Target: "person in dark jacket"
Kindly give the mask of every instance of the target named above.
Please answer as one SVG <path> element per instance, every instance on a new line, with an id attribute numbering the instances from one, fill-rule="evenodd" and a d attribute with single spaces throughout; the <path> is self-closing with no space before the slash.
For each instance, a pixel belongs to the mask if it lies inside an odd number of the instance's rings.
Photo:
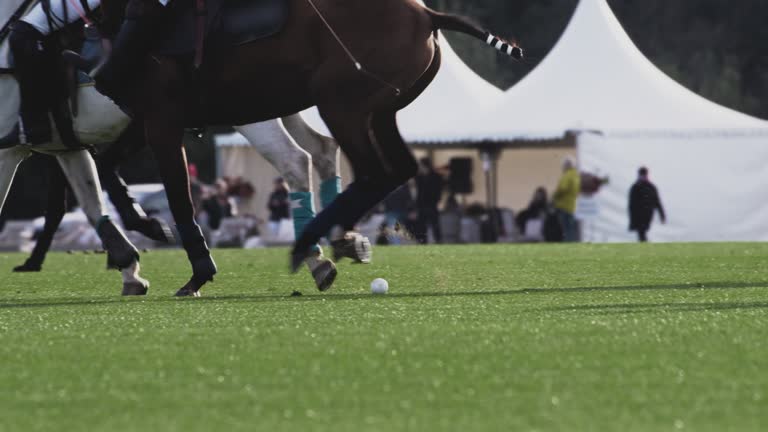
<path id="1" fill-rule="evenodd" d="M 546 212 L 548 208 L 548 197 L 546 189 L 543 187 L 538 187 L 535 191 L 533 196 L 527 208 L 520 212 L 515 219 L 516 226 L 521 234 L 524 234 L 526 225 L 529 220 L 541 218 Z"/>
<path id="2" fill-rule="evenodd" d="M 638 179 L 630 190 L 629 197 L 629 201 L 630 231 L 636 231 L 640 242 L 647 242 L 647 233 L 650 228 L 654 212 L 658 211 L 662 223 L 666 223 L 666 216 L 656 186 L 649 181 L 647 168 L 641 167 L 638 172 Z"/>
<path id="3" fill-rule="evenodd" d="M 383 202 L 386 215 L 386 219 L 384 223 L 384 233 L 387 238 L 389 244 L 400 244 L 409 210 L 413 207 L 413 200 L 410 189 L 409 184 L 404 184 L 389 195 Z"/>
<path id="4" fill-rule="evenodd" d="M 435 170 L 431 159 L 425 157 L 420 160 L 419 167 L 419 172 L 416 177 L 416 182 L 417 196 L 416 200 L 419 218 L 419 232 L 415 234 L 420 243 L 427 244 L 427 232 L 430 226 L 436 243 L 442 243 L 442 234 L 439 219 L 439 215 L 438 204 L 440 203 L 445 182 L 444 178 Z"/>
<path id="5" fill-rule="evenodd" d="M 274 180 L 274 188 L 269 197 L 268 205 L 269 215 L 269 227 L 273 235 L 277 235 L 280 227 L 280 222 L 284 219 L 290 218 L 290 206 L 289 191 L 286 183 L 284 179 L 279 177 Z"/>

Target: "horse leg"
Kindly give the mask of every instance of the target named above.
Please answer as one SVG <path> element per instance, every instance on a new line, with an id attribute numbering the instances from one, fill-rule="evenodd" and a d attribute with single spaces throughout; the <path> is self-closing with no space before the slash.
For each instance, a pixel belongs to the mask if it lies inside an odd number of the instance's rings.
<path id="1" fill-rule="evenodd" d="M 9 191 L 18 166 L 25 158 L 29 156 L 31 152 L 28 146 L 17 146 L 13 147 L 0 149 L 0 214 Z M 0 226 L 2 226 L 1 221 Z"/>
<path id="2" fill-rule="evenodd" d="M 287 182 L 291 190 L 290 196 L 295 237 L 299 238 L 307 225 L 315 216 L 315 212 L 311 173 L 312 157 L 295 142 L 278 120 L 242 126 L 235 128 L 238 132 L 245 136 L 254 148 L 278 170 Z M 319 245 L 315 244 L 312 253 L 305 260 L 319 290 L 324 291 L 330 288 L 337 274 L 335 264 L 323 256 L 323 252 Z"/>
<path id="3" fill-rule="evenodd" d="M 295 272 L 299 261 L 307 252 L 310 245 L 335 226 L 340 226 L 346 230 L 351 230 L 359 219 L 394 190 L 415 175 L 417 167 L 415 160 L 397 131 L 394 111 L 382 113 L 362 112 L 350 112 L 340 105 L 319 106 L 321 115 L 352 164 L 355 176 L 355 181 L 312 221 L 301 238 L 297 240 L 292 253 L 292 264 Z"/>
<path id="4" fill-rule="evenodd" d="M 340 150 L 335 140 L 318 133 L 306 123 L 299 113 L 281 118 L 285 128 L 301 147 L 311 155 L 313 166 L 317 171 L 321 181 L 320 190 L 321 205 L 324 209 L 332 202 L 341 191 L 341 180 L 339 166 Z"/>
<path id="5" fill-rule="evenodd" d="M 145 295 L 150 283 L 138 275 L 139 267 L 139 256 L 138 251 L 118 226 L 111 221 L 103 201 L 101 186 L 97 175 L 95 163 L 89 152 L 85 150 L 79 150 L 59 154 L 56 156 L 64 174 L 69 180 L 78 201 L 89 221 L 95 228 L 108 255 L 108 267 L 120 269 L 123 277 L 123 295 Z"/>
<path id="6" fill-rule="evenodd" d="M 133 121 L 115 143 L 99 154 L 96 160 L 100 179 L 122 221 L 123 225 L 127 230 L 136 231 L 153 240 L 165 243 L 173 243 L 174 239 L 171 229 L 163 219 L 148 217 L 141 207 L 130 194 L 126 184 L 117 172 L 117 165 L 128 155 L 138 152 L 144 145 L 144 129 L 142 124 Z"/>
<path id="7" fill-rule="evenodd" d="M 163 59 L 153 59 L 148 62 L 152 71 L 146 75 L 152 77 L 147 83 L 142 99 L 145 103 L 143 111 L 146 141 L 154 153 L 164 185 L 176 226 L 193 271 L 192 277 L 182 288 L 177 291 L 176 296 L 199 296 L 199 291 L 206 282 L 212 281 L 217 269 L 199 226 L 196 222 L 190 189 L 186 155 L 183 145 L 184 121 L 184 104 L 179 85 L 176 81 L 179 75 L 176 64 L 173 60 Z"/>
<path id="8" fill-rule="evenodd" d="M 320 134 L 307 124 L 299 113 L 282 119 L 286 128 L 293 138 L 297 140 L 300 146 L 310 154 L 315 168 L 321 180 L 320 191 L 321 204 L 322 208 L 328 207 L 336 198 L 341 191 L 341 181 L 339 165 L 340 155 L 340 148 L 334 139 Z M 370 263 L 372 254 L 370 239 L 355 232 L 338 229 L 327 236 L 334 246 L 334 259 L 338 260 L 345 257 L 352 259 L 355 263 Z"/>
<path id="9" fill-rule="evenodd" d="M 54 157 L 45 156 L 49 163 L 49 178 L 48 187 L 47 206 L 43 231 L 37 239 L 33 250 L 30 256 L 23 265 L 18 266 L 13 269 L 14 272 L 35 272 L 40 271 L 55 234 L 66 211 L 67 191 L 67 183 L 62 171 L 57 161 Z"/>

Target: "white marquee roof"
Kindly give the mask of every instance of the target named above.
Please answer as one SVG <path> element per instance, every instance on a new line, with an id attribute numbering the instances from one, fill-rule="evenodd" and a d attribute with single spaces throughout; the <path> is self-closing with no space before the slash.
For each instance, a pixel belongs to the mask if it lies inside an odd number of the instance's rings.
<path id="1" fill-rule="evenodd" d="M 562 137 L 567 130 L 595 130 L 610 134 L 707 134 L 760 129 L 760 135 L 768 128 L 768 122 L 746 115 L 706 100 L 674 81 L 654 66 L 637 48 L 622 27 L 605 0 L 581 0 L 567 28 L 551 52 L 529 75 L 505 93 L 500 103 L 464 121 L 447 121 L 432 138 L 419 134 L 418 139 L 447 142 L 468 141 L 508 141 L 518 139 L 540 139 Z"/>

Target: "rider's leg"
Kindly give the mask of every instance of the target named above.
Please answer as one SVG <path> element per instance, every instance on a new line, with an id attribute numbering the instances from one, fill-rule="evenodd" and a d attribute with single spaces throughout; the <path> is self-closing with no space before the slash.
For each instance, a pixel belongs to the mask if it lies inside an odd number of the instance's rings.
<path id="1" fill-rule="evenodd" d="M 51 20 L 40 3 L 18 22 L 14 24 L 9 38 L 10 46 L 15 65 L 15 74 L 19 83 L 21 95 L 20 122 L 9 135 L 0 138 L 0 147 L 6 147 L 20 143 L 37 144 L 51 141 L 51 130 L 48 113 L 52 106 L 51 95 L 56 89 L 51 76 L 51 70 L 55 70 L 55 58 L 45 54 L 46 36 L 80 19 L 80 15 L 72 9 L 68 1 L 54 1 L 49 3 Z M 68 117 L 68 106 L 64 104 L 63 98 L 57 98 L 54 108 L 57 126 L 65 144 L 76 141 Z M 94 8 L 99 5 L 100 0 L 88 0 L 89 7 Z"/>
<path id="2" fill-rule="evenodd" d="M 51 140 L 52 133 L 48 114 L 50 105 L 48 99 L 52 89 L 48 75 L 50 71 L 43 43 L 44 35 L 31 25 L 23 21 L 15 23 L 9 40 L 15 66 L 15 75 L 19 84 L 21 100 L 19 123 L 11 133 L 0 139 L 0 147 L 7 147 L 18 144 L 41 144 Z"/>
<path id="3" fill-rule="evenodd" d="M 125 18 L 116 37 L 109 58 L 93 73 L 96 89 L 120 105 L 125 107 L 131 105 L 135 92 L 144 58 L 149 50 L 151 43 L 158 33 L 163 14 L 163 7 L 155 0 L 130 0 L 126 8 Z"/>

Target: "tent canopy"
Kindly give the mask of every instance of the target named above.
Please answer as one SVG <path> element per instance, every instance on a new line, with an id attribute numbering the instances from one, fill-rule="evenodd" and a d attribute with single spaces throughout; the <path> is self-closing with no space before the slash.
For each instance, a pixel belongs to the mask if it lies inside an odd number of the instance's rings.
<path id="1" fill-rule="evenodd" d="M 605 0 L 581 0 L 567 28 L 553 49 L 541 63 L 519 83 L 506 92 L 500 103 L 462 122 L 452 122 L 442 129 L 436 138 L 442 141 L 508 141 L 518 139 L 536 139 L 562 137 L 567 130 L 590 130 L 619 135 L 680 133 L 691 134 L 718 134 L 733 130 L 766 129 L 768 122 L 740 113 L 706 100 L 674 81 L 654 66 L 637 48 L 626 33 Z"/>

